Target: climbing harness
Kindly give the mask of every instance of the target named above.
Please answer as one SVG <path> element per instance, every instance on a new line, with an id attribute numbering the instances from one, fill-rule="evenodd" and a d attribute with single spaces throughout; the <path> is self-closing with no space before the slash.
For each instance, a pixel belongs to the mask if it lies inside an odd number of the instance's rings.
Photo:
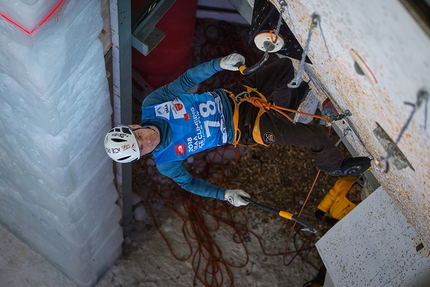
<path id="1" fill-rule="evenodd" d="M 224 90 L 231 98 L 234 104 L 233 118 L 234 130 L 234 139 L 232 144 L 235 148 L 240 141 L 241 133 L 238 126 L 239 120 L 239 107 L 242 102 L 247 102 L 260 109 L 255 120 L 254 127 L 252 133 L 253 138 L 255 142 L 264 146 L 269 146 L 262 140 L 260 129 L 260 119 L 263 114 L 269 110 L 274 110 L 295 124 L 295 122 L 286 112 L 301 114 L 325 121 L 327 126 L 331 126 L 331 122 L 339 120 L 352 115 L 349 110 L 345 110 L 345 114 L 341 114 L 328 118 L 287 108 L 275 105 L 267 101 L 266 97 L 256 89 L 243 84 L 246 89 L 247 90 L 236 95 L 231 91 L 224 89 Z"/>

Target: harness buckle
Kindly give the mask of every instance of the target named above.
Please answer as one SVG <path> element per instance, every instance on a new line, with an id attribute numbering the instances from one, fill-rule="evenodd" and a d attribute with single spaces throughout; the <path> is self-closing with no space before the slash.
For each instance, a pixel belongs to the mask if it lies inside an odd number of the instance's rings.
<path id="1" fill-rule="evenodd" d="M 244 91 L 242 92 L 241 92 L 236 95 L 235 94 L 235 99 L 238 104 L 240 101 L 240 99 L 247 98 L 249 98 L 249 93 L 248 91 Z"/>

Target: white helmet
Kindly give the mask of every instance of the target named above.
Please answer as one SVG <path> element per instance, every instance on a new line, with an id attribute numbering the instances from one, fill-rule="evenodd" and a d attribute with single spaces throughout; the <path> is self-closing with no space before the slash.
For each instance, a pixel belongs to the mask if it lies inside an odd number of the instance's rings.
<path id="1" fill-rule="evenodd" d="M 106 152 L 111 158 L 117 162 L 122 163 L 126 163 L 131 162 L 140 158 L 140 152 L 138 144 L 136 139 L 133 133 L 131 128 L 127 126 L 119 126 L 115 127 L 107 133 L 104 143 Z"/>

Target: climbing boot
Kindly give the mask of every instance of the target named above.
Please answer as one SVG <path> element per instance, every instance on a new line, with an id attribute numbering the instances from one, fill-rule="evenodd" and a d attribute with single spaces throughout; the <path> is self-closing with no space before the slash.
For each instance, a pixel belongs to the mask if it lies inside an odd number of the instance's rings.
<path id="1" fill-rule="evenodd" d="M 357 157 L 353 158 L 350 158 L 344 159 L 341 165 L 341 167 L 337 170 L 331 171 L 328 173 L 332 176 L 355 176 L 359 175 L 363 173 L 371 166 L 371 162 L 369 158 L 367 157 Z"/>

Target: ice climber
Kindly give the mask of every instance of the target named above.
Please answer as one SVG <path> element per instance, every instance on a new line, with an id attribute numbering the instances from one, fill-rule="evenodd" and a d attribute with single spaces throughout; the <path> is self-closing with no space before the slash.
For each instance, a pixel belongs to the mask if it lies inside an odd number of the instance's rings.
<path id="1" fill-rule="evenodd" d="M 294 77 L 294 68 L 290 59 L 286 57 L 278 59 L 272 63 L 260 69 L 228 88 L 221 88 L 199 94 L 186 92 L 222 70 L 238 71 L 240 63 L 245 64 L 245 59 L 242 55 L 234 53 L 225 57 L 214 59 L 191 68 L 175 80 L 157 89 L 146 97 L 142 104 L 142 116 L 140 124 L 115 127 L 107 133 L 104 144 L 107 154 L 114 160 L 121 163 L 127 163 L 137 160 L 145 154 L 152 153 L 155 163 L 160 173 L 172 179 L 182 188 L 197 195 L 228 201 L 236 207 L 249 203 L 242 198 L 251 196 L 241 189 L 226 189 L 192 176 L 182 165 L 182 161 L 191 155 L 214 147 L 229 144 L 252 145 L 259 144 L 268 146 L 273 144 L 305 147 L 309 149 L 310 155 L 319 169 L 335 176 L 351 176 L 360 174 L 370 167 L 370 159 L 363 157 L 344 159 L 325 131 L 322 127 L 293 122 L 276 111 L 260 107 L 251 101 L 239 101 L 245 98 L 262 100 L 277 106 L 296 109 L 308 92 L 308 84 L 304 81 L 297 89 L 291 89 L 287 85 Z"/>

